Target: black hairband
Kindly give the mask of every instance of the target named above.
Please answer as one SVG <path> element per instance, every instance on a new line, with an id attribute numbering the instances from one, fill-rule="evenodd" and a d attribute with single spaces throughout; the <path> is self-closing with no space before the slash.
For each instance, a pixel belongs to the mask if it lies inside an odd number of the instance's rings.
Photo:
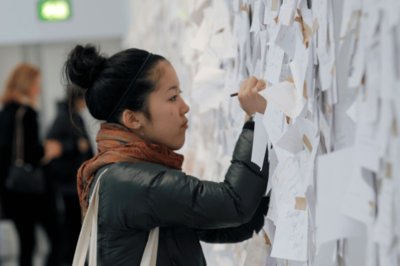
<path id="1" fill-rule="evenodd" d="M 127 94 L 131 89 L 140 75 L 146 65 L 152 54 L 150 52 L 140 68 L 136 75 L 130 84 L 127 88 L 122 96 L 110 114 L 108 118 L 108 123 L 110 119 L 111 119 L 115 112 L 118 108 L 122 101 L 125 97 Z"/>

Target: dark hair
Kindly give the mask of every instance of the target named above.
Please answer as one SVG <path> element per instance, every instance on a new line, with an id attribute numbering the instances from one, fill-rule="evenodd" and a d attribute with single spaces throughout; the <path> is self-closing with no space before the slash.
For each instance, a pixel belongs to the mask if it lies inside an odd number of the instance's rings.
<path id="1" fill-rule="evenodd" d="M 118 123 L 123 111 L 127 109 L 134 111 L 141 111 L 150 121 L 151 117 L 148 108 L 148 96 L 157 89 L 158 80 L 162 77 L 162 73 L 157 64 L 162 61 L 167 61 L 164 57 L 153 54 L 148 61 L 127 95 L 122 101 L 114 113 L 113 117 L 108 117 L 111 113 L 143 64 L 149 53 L 146 51 L 138 49 L 128 49 L 120 52 L 108 58 L 92 45 L 88 43 L 85 47 L 78 45 L 70 52 L 64 66 L 64 74 L 69 86 L 73 84 L 86 91 L 85 96 L 86 103 L 90 113 L 95 119 Z"/>

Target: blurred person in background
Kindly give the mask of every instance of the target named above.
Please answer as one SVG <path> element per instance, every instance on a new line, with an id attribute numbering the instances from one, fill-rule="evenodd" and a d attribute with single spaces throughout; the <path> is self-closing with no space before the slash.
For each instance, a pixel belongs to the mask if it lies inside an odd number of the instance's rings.
<path id="1" fill-rule="evenodd" d="M 60 250 L 63 262 L 71 265 L 81 226 L 81 216 L 77 186 L 77 171 L 82 164 L 93 157 L 93 153 L 86 133 L 83 120 L 80 114 L 86 107 L 84 95 L 81 90 L 70 86 L 67 90 L 67 97 L 70 101 L 66 99 L 58 103 L 58 113 L 46 137 L 48 141 L 52 141 L 59 143 L 60 151 L 61 156 L 52 160 L 45 168 L 45 173 L 54 184 L 57 191 L 62 197 L 65 208 L 64 219 L 61 224 L 62 230 L 62 251 Z"/>
<path id="2" fill-rule="evenodd" d="M 39 141 L 39 128 L 36 109 L 39 95 L 41 91 L 40 84 L 40 71 L 34 66 L 27 64 L 21 64 L 14 69 L 6 84 L 5 90 L 1 100 L 4 107 L 0 113 L 0 192 L 2 208 L 4 212 L 3 216 L 12 219 L 15 224 L 19 236 L 20 254 L 19 261 L 21 266 L 27 266 L 32 265 L 32 260 L 35 241 L 35 223 L 40 222 L 44 228 L 48 235 L 51 243 L 51 251 L 47 258 L 46 265 L 56 266 L 58 241 L 58 232 L 52 190 L 47 179 L 45 181 L 46 185 L 46 190 L 41 194 L 22 193 L 8 190 L 5 185 L 11 166 L 14 165 L 13 156 L 13 144 L 16 133 L 15 131 L 16 115 L 17 111 L 23 106 L 26 111 L 22 117 L 23 135 L 23 159 L 26 164 L 32 165 L 35 169 L 40 166 L 41 162 L 46 162 L 61 155 L 59 143 L 54 141 L 47 141 L 42 145 Z"/>

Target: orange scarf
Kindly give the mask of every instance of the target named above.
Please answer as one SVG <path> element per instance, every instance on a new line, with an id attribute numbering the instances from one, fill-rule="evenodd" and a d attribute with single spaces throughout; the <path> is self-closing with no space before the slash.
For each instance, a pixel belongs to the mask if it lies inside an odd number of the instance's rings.
<path id="1" fill-rule="evenodd" d="M 101 124 L 101 127 L 97 135 L 96 140 L 98 147 L 98 155 L 87 161 L 82 165 L 78 171 L 77 180 L 78 193 L 82 212 L 82 217 L 85 217 L 88 206 L 89 190 L 97 171 L 105 165 L 120 162 L 146 162 L 158 164 L 175 169 L 182 170 L 183 156 L 174 152 L 170 149 L 163 145 L 153 144 L 142 139 L 121 125 L 115 124 Z"/>

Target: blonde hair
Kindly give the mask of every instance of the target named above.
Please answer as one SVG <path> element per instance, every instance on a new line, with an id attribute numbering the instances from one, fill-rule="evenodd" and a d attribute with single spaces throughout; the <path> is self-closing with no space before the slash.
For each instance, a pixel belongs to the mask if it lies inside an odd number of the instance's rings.
<path id="1" fill-rule="evenodd" d="M 9 77 L 6 84 L 5 90 L 0 100 L 3 105 L 10 104 L 8 103 L 14 102 L 21 103 L 23 100 L 23 98 L 28 98 L 31 90 L 34 84 L 36 78 L 40 76 L 40 71 L 35 67 L 29 64 L 24 63 L 17 66 L 13 71 Z"/>

